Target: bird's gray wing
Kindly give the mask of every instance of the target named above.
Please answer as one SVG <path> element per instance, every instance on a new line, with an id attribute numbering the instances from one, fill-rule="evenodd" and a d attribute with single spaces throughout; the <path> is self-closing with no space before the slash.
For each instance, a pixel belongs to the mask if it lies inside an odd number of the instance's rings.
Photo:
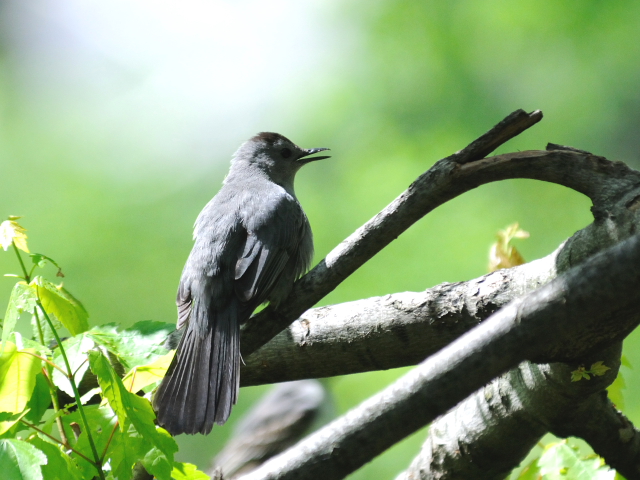
<path id="1" fill-rule="evenodd" d="M 291 258 L 295 257 L 306 227 L 306 220 L 301 209 L 295 200 L 288 196 L 283 196 L 267 210 L 263 210 L 259 215 L 253 215 L 246 223 L 247 236 L 244 246 L 236 264 L 234 290 L 240 300 L 254 308 L 266 301 L 276 285 L 280 276 Z M 290 278 L 291 283 L 296 278 Z"/>

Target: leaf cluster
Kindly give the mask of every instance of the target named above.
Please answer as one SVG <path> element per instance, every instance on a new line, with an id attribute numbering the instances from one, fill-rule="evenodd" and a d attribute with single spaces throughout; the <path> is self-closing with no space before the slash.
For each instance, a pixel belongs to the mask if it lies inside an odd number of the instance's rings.
<path id="1" fill-rule="evenodd" d="M 19 217 L 11 217 L 0 225 L 0 245 L 7 251 L 13 248 L 22 272 L 13 288 L 2 327 L 0 354 L 0 463 L 3 467 L 3 478 L 43 480 L 72 479 L 131 479 L 136 464 L 141 464 L 149 473 L 162 480 L 179 479 L 184 480 L 209 478 L 192 465 L 175 462 L 174 455 L 179 448 L 168 432 L 155 424 L 155 416 L 149 400 L 150 393 L 164 375 L 174 353 L 163 348 L 163 341 L 174 325 L 144 320 L 125 330 L 111 323 L 89 328 L 87 310 L 62 284 L 57 285 L 33 272 L 50 264 L 57 268 L 56 276 L 62 276 L 61 269 L 53 259 L 41 254 L 33 254 L 28 251 L 26 230 L 16 222 Z M 25 338 L 15 329 L 21 321 L 31 322 L 32 338 Z M 23 252 L 29 255 L 33 266 L 28 270 L 22 258 Z"/>

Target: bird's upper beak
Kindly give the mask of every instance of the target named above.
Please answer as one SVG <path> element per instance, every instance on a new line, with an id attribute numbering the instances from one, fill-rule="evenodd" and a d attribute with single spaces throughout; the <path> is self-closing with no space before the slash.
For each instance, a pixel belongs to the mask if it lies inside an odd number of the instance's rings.
<path id="1" fill-rule="evenodd" d="M 323 151 L 331 150 L 328 148 L 312 148 L 310 149 L 306 149 L 302 155 L 298 158 L 297 162 L 303 164 L 309 163 L 313 161 L 325 159 L 330 158 L 330 156 L 321 156 L 308 158 L 308 156 Z"/>

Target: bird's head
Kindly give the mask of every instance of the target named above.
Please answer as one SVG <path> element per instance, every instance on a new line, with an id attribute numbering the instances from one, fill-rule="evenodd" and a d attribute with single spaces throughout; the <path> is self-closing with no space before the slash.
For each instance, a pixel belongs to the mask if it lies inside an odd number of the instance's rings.
<path id="1" fill-rule="evenodd" d="M 292 184 L 296 173 L 302 166 L 314 161 L 329 158 L 329 156 L 310 156 L 316 153 L 330 149 L 327 148 L 317 148 L 305 149 L 301 148 L 282 135 L 271 132 L 261 132 L 250 139 L 242 145 L 234 155 L 234 162 L 247 163 L 258 168 L 266 173 L 273 182 L 283 185 Z"/>

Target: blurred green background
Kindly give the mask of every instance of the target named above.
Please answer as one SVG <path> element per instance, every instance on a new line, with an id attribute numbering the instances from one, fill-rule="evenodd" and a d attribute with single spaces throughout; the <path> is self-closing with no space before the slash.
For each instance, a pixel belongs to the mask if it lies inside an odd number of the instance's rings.
<path id="1" fill-rule="evenodd" d="M 331 147 L 333 159 L 307 166 L 297 177 L 297 193 L 311 221 L 316 243 L 316 262 L 397 196 L 435 161 L 460 149 L 517 108 L 544 111 L 543 121 L 501 148 L 499 152 L 544 148 L 548 141 L 577 147 L 640 167 L 640 3 L 631 0 L 507 2 L 494 0 L 426 1 L 282 1 L 36 0 L 3 0 L 0 9 L 0 216 L 20 215 L 30 237 L 30 250 L 51 256 L 64 268 L 66 287 L 84 302 L 94 324 L 117 322 L 126 326 L 143 319 L 175 322 L 174 297 L 181 269 L 190 249 L 192 225 L 201 208 L 217 192 L 236 147 L 258 131 L 278 131 L 305 147 Z M 517 244 L 527 261 L 544 256 L 591 220 L 589 199 L 560 186 L 522 180 L 489 184 L 456 199 L 423 219 L 326 297 L 322 305 L 470 279 L 485 274 L 489 248 L 498 230 L 517 220 L 532 237 Z M 404 369 L 329 379 L 327 383 L 335 396 L 334 415 L 344 412 L 397 378 Z M 416 433 L 349 478 L 394 478 L 418 451 L 425 432 Z M 229 433 L 230 423 L 207 436 L 180 438 L 180 459 L 206 467 Z M 627 383 L 625 412 L 640 424 L 638 368 L 624 372 Z M 267 387 L 243 389 L 233 420 Z M 633 366 L 640 365 L 637 333 L 626 341 L 625 352 Z M 14 256 L 11 252 L 0 254 L 0 272 L 18 272 Z M 8 299 L 13 279 L 0 279 L 0 298 Z"/>

